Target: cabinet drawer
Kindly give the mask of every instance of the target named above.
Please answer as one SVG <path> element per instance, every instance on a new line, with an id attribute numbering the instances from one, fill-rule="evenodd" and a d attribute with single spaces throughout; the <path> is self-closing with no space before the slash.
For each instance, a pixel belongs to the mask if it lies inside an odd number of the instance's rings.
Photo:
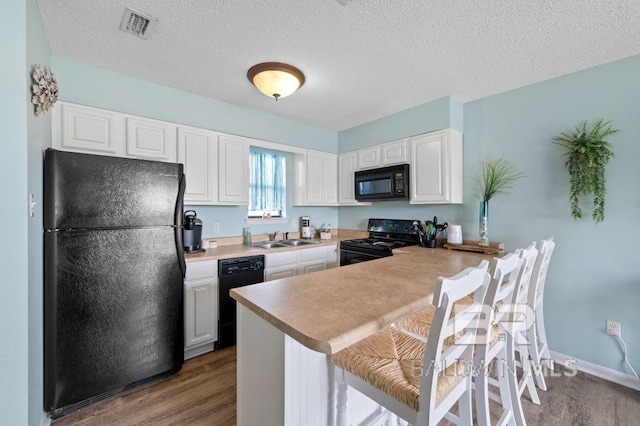
<path id="1" fill-rule="evenodd" d="M 326 257 L 327 250 L 325 246 L 317 247 L 304 249 L 300 250 L 300 261 L 303 262 L 320 259 L 324 260 Z"/>
<path id="2" fill-rule="evenodd" d="M 218 263 L 216 259 L 215 261 L 211 261 L 191 262 L 187 263 L 185 280 L 193 280 L 198 279 L 215 277 L 216 279 L 218 274 L 217 269 Z"/>
<path id="3" fill-rule="evenodd" d="M 265 268 L 270 268 L 276 266 L 284 265 L 298 262 L 298 251 L 289 251 L 285 252 L 268 254 L 265 257 Z"/>

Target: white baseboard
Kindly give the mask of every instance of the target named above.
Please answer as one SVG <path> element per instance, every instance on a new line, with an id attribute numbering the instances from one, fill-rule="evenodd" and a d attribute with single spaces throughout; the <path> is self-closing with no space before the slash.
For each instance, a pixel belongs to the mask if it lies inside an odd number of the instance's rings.
<path id="1" fill-rule="evenodd" d="M 612 369 L 595 364 L 553 351 L 549 353 L 556 363 L 563 365 L 567 361 L 574 361 L 573 366 L 579 371 L 628 387 L 632 389 L 640 391 L 640 381 L 634 376 Z"/>
<path id="2" fill-rule="evenodd" d="M 40 425 L 41 426 L 50 426 L 51 424 L 51 419 L 45 414 L 47 413 L 43 413 L 41 418 Z"/>

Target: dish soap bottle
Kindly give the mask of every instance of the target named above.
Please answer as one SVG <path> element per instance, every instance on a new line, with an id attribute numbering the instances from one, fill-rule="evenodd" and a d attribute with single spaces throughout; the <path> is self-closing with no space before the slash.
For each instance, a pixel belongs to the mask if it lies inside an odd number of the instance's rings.
<path id="1" fill-rule="evenodd" d="M 250 227 L 245 227 L 243 230 L 244 239 L 243 240 L 243 244 L 246 246 L 252 246 L 252 239 Z"/>

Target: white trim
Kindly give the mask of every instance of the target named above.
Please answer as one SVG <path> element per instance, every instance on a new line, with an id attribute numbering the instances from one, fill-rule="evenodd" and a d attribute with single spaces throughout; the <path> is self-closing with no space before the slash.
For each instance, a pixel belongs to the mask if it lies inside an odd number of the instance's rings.
<path id="1" fill-rule="evenodd" d="M 628 387 L 635 390 L 640 390 L 640 380 L 637 380 L 634 376 L 609 368 L 595 364 L 553 351 L 549 353 L 556 363 L 563 365 L 567 361 L 573 360 L 574 362 L 573 366 L 579 371 Z"/>
<path id="2" fill-rule="evenodd" d="M 50 426 L 51 424 L 51 418 L 50 418 L 45 414 L 47 413 L 43 413 L 39 424 L 41 425 L 39 426 Z"/>
<path id="3" fill-rule="evenodd" d="M 249 225 L 258 225 L 279 224 L 287 224 L 289 219 L 285 218 L 247 218 L 245 222 Z"/>

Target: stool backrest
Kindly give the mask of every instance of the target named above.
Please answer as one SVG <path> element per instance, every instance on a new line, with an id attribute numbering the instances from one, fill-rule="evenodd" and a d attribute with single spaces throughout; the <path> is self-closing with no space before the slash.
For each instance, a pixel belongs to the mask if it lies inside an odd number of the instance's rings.
<path id="1" fill-rule="evenodd" d="M 492 281 L 495 281 L 495 285 L 491 285 L 485 298 L 485 304 L 495 308 L 492 312 L 491 322 L 495 323 L 499 322 L 503 319 L 500 313 L 499 307 L 506 305 L 514 305 L 517 301 L 519 285 L 519 280 L 522 276 L 520 273 L 523 261 L 521 257 L 515 253 L 511 253 L 501 258 L 493 258 L 489 267 L 489 271 Z"/>
<path id="2" fill-rule="evenodd" d="M 543 295 L 547 272 L 550 259 L 555 247 L 555 243 L 552 236 L 549 239 L 540 241 L 539 252 L 534 267 L 530 285 L 528 292 L 528 300 L 531 307 L 535 309 L 536 305 L 537 305 L 536 300 Z"/>
<path id="3" fill-rule="evenodd" d="M 433 302 L 436 307 L 425 350 L 423 365 L 423 374 L 420 386 L 419 406 L 435 410 L 438 380 L 441 380 L 440 373 L 452 366 L 463 366 L 469 375 L 458 385 L 465 386 L 465 380 L 471 381 L 474 345 L 479 328 L 488 331 L 489 323 L 484 324 L 480 321 L 487 312 L 483 305 L 484 298 L 491 281 L 488 271 L 489 261 L 483 261 L 478 267 L 466 269 L 453 277 L 447 278 L 439 277 L 436 284 L 436 289 Z M 465 305 L 460 304 L 454 308 L 454 302 L 462 301 Z M 455 342 L 449 346 L 445 341 L 451 342 L 451 335 Z M 473 302 L 468 304 L 471 295 Z"/>

